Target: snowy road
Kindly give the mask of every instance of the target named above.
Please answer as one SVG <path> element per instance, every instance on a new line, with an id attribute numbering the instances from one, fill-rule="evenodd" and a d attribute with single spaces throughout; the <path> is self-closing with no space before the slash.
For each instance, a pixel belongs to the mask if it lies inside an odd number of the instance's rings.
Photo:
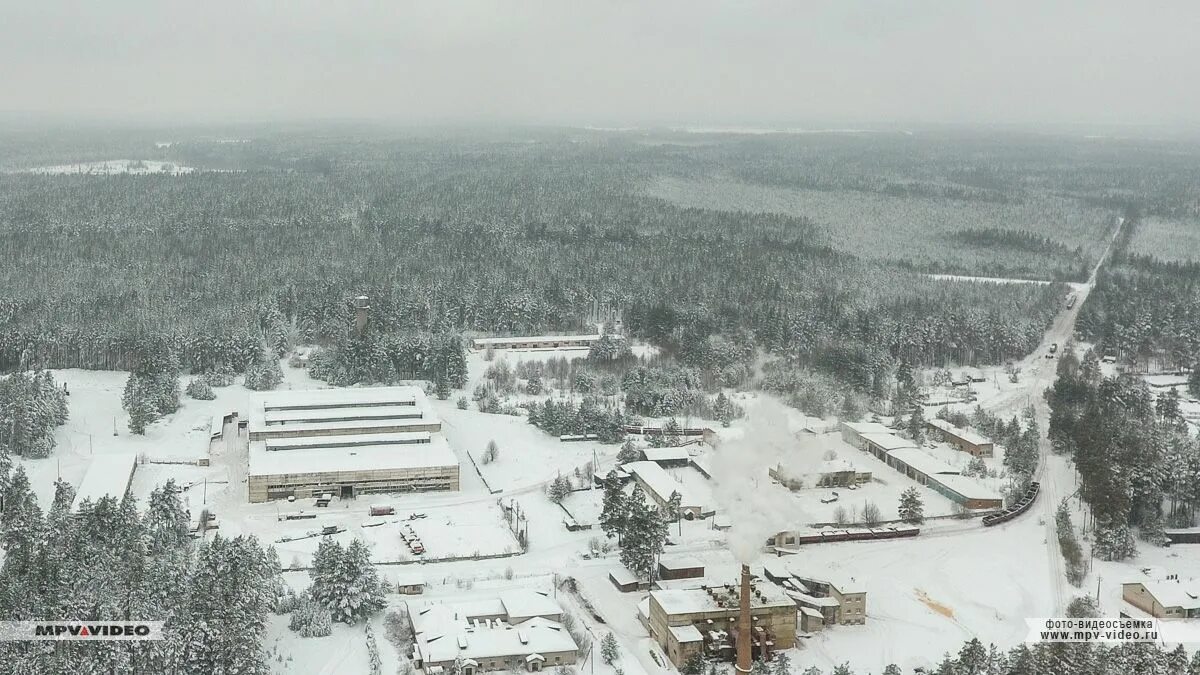
<path id="1" fill-rule="evenodd" d="M 1040 462 L 1034 478 L 1042 484 L 1038 506 L 1030 512 L 1038 514 L 1044 525 L 1047 553 L 1057 610 L 1063 610 L 1069 601 L 1070 590 L 1065 580 L 1065 572 L 1055 529 L 1054 517 L 1058 504 L 1073 491 L 1072 480 L 1073 469 L 1069 460 L 1053 453 L 1046 434 L 1049 428 L 1050 410 L 1043 393 L 1053 385 L 1057 376 L 1057 359 L 1046 359 L 1051 344 L 1065 345 L 1073 336 L 1077 317 L 1088 296 L 1095 286 L 1099 271 L 1108 259 L 1125 223 L 1124 218 L 1119 218 L 1105 250 L 1085 284 L 1074 284 L 1076 301 L 1071 308 L 1066 308 L 1055 318 L 1038 348 L 1023 360 L 1020 366 L 1024 379 L 1024 386 L 1007 393 L 994 401 L 991 406 L 994 413 L 1017 412 L 1028 404 L 1033 406 L 1042 436 L 1039 440 Z"/>

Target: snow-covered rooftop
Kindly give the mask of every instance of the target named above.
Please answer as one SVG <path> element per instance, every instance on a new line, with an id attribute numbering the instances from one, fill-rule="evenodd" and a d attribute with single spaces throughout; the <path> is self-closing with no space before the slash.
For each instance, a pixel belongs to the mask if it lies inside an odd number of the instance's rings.
<path id="1" fill-rule="evenodd" d="M 937 481 L 945 487 L 968 499 L 980 499 L 999 500 L 1003 498 L 1001 494 L 976 480 L 967 476 L 942 474 L 936 477 Z"/>
<path id="2" fill-rule="evenodd" d="M 423 409 L 411 404 L 401 405 L 353 406 L 315 409 L 294 409 L 266 410 L 264 414 L 265 425 L 286 424 L 296 422 L 308 423 L 340 421 L 345 420 L 406 419 L 423 417 Z"/>
<path id="3" fill-rule="evenodd" d="M 705 508 L 702 500 L 691 493 L 682 482 L 677 481 L 654 461 L 637 461 L 622 466 L 633 475 L 663 502 L 669 501 L 672 492 L 678 492 L 681 498 L 680 507 L 685 508 Z"/>
<path id="4" fill-rule="evenodd" d="M 668 628 L 679 643 L 701 642 L 703 637 L 698 629 L 693 625 L 689 625 L 683 626 L 673 626 Z"/>
<path id="5" fill-rule="evenodd" d="M 857 464 L 848 458 L 839 458 L 841 457 L 830 460 L 824 460 L 818 467 L 818 473 L 823 475 L 827 474 L 849 472 L 858 472 Z"/>
<path id="6" fill-rule="evenodd" d="M 417 634 L 416 649 L 423 661 L 427 663 L 439 663 L 470 659 L 478 661 L 509 657 L 527 657 L 535 654 L 567 652 L 577 650 L 578 646 L 564 627 L 559 623 L 538 617 L 516 626 L 503 622 L 477 622 L 473 625 L 461 620 L 449 619 L 444 625 L 444 630 Z"/>
<path id="7" fill-rule="evenodd" d="M 393 387 L 363 387 L 278 391 L 259 394 L 251 402 L 247 425 L 252 438 L 264 432 L 286 427 L 288 433 L 321 433 L 346 429 L 363 429 L 397 427 L 435 423 L 437 419 L 421 389 L 413 386 Z"/>
<path id="8" fill-rule="evenodd" d="M 396 581 L 399 586 L 410 586 L 423 585 L 426 583 L 424 574 L 421 570 L 415 569 L 411 569 L 412 566 L 408 566 L 410 569 L 401 568 L 396 574 Z"/>
<path id="9" fill-rule="evenodd" d="M 1200 609 L 1200 581 L 1192 579 L 1187 580 L 1172 579 L 1139 581 L 1158 603 L 1166 607 L 1181 607 L 1187 609 Z"/>
<path id="10" fill-rule="evenodd" d="M 424 468 L 458 467 L 458 458 L 440 435 L 429 435 L 428 443 L 352 445 L 332 447 L 295 448 L 284 451 L 269 451 L 265 441 L 252 441 L 249 450 L 249 474 L 254 476 L 308 473 L 332 473 Z"/>
<path id="11" fill-rule="evenodd" d="M 943 474 L 959 474 L 959 469 L 926 452 L 919 448 L 910 446 L 897 448 L 889 451 L 888 455 L 901 461 L 916 470 L 928 476 L 939 476 Z"/>
<path id="12" fill-rule="evenodd" d="M 395 387 L 359 387 L 299 390 L 284 390 L 261 393 L 257 397 L 255 407 L 265 410 L 283 410 L 287 409 L 314 410 L 343 407 L 362 407 L 384 405 L 395 405 L 410 406 L 425 402 L 425 394 L 420 388 L 412 386 L 399 386 Z"/>
<path id="13" fill-rule="evenodd" d="M 71 508 L 72 512 L 77 512 L 84 501 L 89 500 L 94 502 L 109 495 L 119 501 L 123 498 L 129 485 L 137 463 L 137 455 L 133 453 L 111 453 L 94 456 L 78 488 Z"/>
<path id="14" fill-rule="evenodd" d="M 914 442 L 900 437 L 890 432 L 869 432 L 867 433 L 861 433 L 862 437 L 886 451 L 890 451 L 902 448 L 915 448 L 916 446 Z"/>
<path id="15" fill-rule="evenodd" d="M 719 605 L 717 599 L 701 588 L 670 589 L 651 591 L 650 596 L 668 615 L 689 614 L 715 612 L 737 612 L 737 602 L 727 602 L 725 608 Z M 752 596 L 751 608 L 774 607 L 789 607 L 795 605 L 779 587 L 769 583 L 759 583 L 754 587 L 763 594 L 764 600 L 759 600 L 757 596 Z M 717 597 L 728 595 L 724 586 L 717 586 Z M 736 595 L 737 583 L 730 585 Z"/>
<path id="16" fill-rule="evenodd" d="M 840 606 L 838 600 L 832 597 L 818 597 L 795 591 L 786 591 L 787 596 L 796 601 L 810 607 L 836 607 Z"/>
<path id="17" fill-rule="evenodd" d="M 958 427 L 945 420 L 935 418 L 927 421 L 928 424 L 946 433 L 954 436 L 974 445 L 991 445 L 992 441 L 971 430 Z"/>
<path id="18" fill-rule="evenodd" d="M 686 447 L 664 447 L 660 448 L 647 448 L 642 451 L 648 461 L 660 462 L 661 461 L 685 461 L 689 460 L 690 456 Z"/>
<path id="19" fill-rule="evenodd" d="M 556 600 L 544 593 L 525 589 L 516 589 L 502 592 L 500 596 L 500 600 L 510 621 L 515 623 L 527 618 L 536 616 L 549 617 L 561 614 L 563 610 Z"/>
<path id="20" fill-rule="evenodd" d="M 703 568 L 704 564 L 696 558 L 688 556 L 665 556 L 660 558 L 659 563 L 664 569 L 671 570 L 681 570 L 688 569 Z"/>
<path id="21" fill-rule="evenodd" d="M 875 433 L 891 433 L 891 429 L 883 424 L 875 422 L 843 422 L 844 426 L 860 434 Z"/>
<path id="22" fill-rule="evenodd" d="M 623 565 L 619 565 L 610 570 L 610 574 L 615 582 L 623 586 L 638 583 L 636 575 Z"/>
<path id="23" fill-rule="evenodd" d="M 545 617 L 561 615 L 563 610 L 553 598 L 530 589 L 514 589 L 494 597 L 460 601 L 409 601 L 408 610 L 416 638 L 415 650 L 426 663 L 440 663 L 460 659 L 490 659 L 577 650 L 577 645 L 561 624 Z M 543 613 L 524 617 L 509 616 L 508 612 L 527 612 L 536 610 Z"/>
<path id="24" fill-rule="evenodd" d="M 284 438 L 272 438 L 261 441 L 267 451 L 286 451 L 325 448 L 333 448 L 376 445 L 401 445 L 430 443 L 433 435 L 425 430 L 415 432 L 405 432 L 374 434 L 344 435 L 330 435 Z"/>

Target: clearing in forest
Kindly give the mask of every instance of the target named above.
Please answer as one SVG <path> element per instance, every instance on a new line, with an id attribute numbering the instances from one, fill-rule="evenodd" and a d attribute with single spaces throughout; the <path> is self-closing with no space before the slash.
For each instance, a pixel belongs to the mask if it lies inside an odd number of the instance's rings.
<path id="1" fill-rule="evenodd" d="M 897 263 L 924 272 L 983 276 L 1082 281 L 1103 250 L 1117 214 L 1070 198 L 1032 193 L 1015 195 L 1008 201 L 974 200 L 887 194 L 867 191 L 798 189 L 753 184 L 730 179 L 705 178 L 691 179 L 660 176 L 650 181 L 646 193 L 682 206 L 717 210 L 776 213 L 809 219 L 826 235 L 819 243 L 865 258 Z"/>

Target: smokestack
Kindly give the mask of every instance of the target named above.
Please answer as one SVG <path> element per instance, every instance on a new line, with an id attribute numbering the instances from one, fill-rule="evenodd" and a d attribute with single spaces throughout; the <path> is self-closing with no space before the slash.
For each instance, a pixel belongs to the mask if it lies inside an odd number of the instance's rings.
<path id="1" fill-rule="evenodd" d="M 355 313 L 355 337 L 362 338 L 365 332 L 369 307 L 369 298 L 363 294 L 355 298 L 353 302 Z"/>
<path id="2" fill-rule="evenodd" d="M 751 622 L 751 614 L 750 610 L 751 604 L 750 570 L 748 565 L 742 564 L 741 581 L 739 597 L 739 617 L 736 650 L 736 672 L 746 675 L 750 673 L 752 665 Z"/>

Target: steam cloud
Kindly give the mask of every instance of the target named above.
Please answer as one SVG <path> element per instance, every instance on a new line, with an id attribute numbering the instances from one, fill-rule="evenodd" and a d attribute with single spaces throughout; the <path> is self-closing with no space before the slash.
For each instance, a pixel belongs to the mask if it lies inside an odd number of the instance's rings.
<path id="1" fill-rule="evenodd" d="M 758 558 L 767 539 L 781 531 L 801 527 L 806 522 L 797 503 L 783 487 L 773 484 L 767 472 L 771 468 L 781 464 L 785 475 L 798 476 L 812 473 L 821 462 L 820 450 L 815 444 L 815 439 L 797 438 L 790 430 L 788 409 L 774 399 L 761 397 L 747 407 L 742 436 L 721 442 L 714 452 L 713 467 L 713 495 L 719 508 L 726 513 L 733 525 L 728 532 L 728 546 L 740 563 L 748 564 Z"/>

